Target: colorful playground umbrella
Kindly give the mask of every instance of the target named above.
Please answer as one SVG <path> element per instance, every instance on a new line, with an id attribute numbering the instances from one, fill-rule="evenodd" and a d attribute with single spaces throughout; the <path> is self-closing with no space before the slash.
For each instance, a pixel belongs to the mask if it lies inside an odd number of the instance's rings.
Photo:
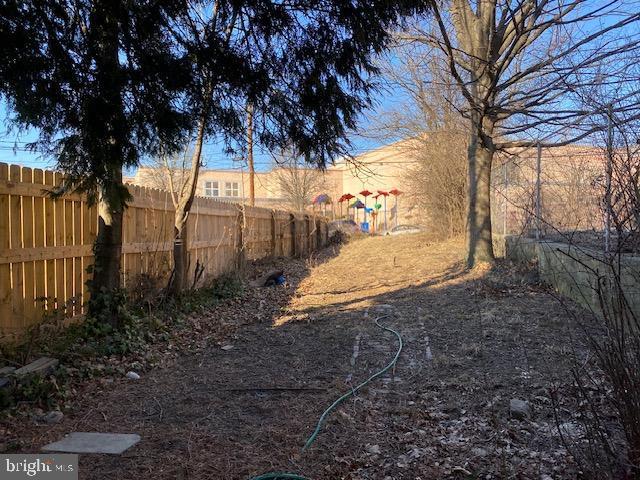
<path id="1" fill-rule="evenodd" d="M 379 219 L 377 218 L 379 213 L 379 211 L 382 207 L 382 205 L 381 204 L 376 202 L 374 205 L 374 212 L 372 213 L 373 225 L 373 229 L 375 233 L 377 231 Z"/>
<path id="2" fill-rule="evenodd" d="M 331 203 L 331 201 L 330 196 L 324 193 L 318 195 L 314 198 L 312 203 L 315 204 L 322 204 Z"/>
<path id="3" fill-rule="evenodd" d="M 378 190 L 378 195 L 384 197 L 384 226 L 385 232 L 387 229 L 387 208 L 386 204 L 387 198 L 390 194 L 387 192 L 382 190 Z"/>
<path id="4" fill-rule="evenodd" d="M 354 196 L 349 193 L 346 193 L 341 196 L 338 200 L 340 204 L 340 217 L 342 217 L 342 204 L 344 201 L 348 201 L 353 198 L 355 198 Z M 347 203 L 347 218 L 349 215 L 349 206 Z"/>
<path id="5" fill-rule="evenodd" d="M 314 211 L 315 209 L 315 205 L 322 205 L 323 216 L 324 214 L 326 217 L 326 210 L 327 204 L 331 203 L 331 199 L 329 195 L 328 195 L 324 193 L 318 195 L 314 198 L 312 202 L 314 206 Z"/>
<path id="6" fill-rule="evenodd" d="M 358 210 L 361 209 L 365 208 L 365 205 L 358 199 L 351 204 L 351 208 L 354 208 L 356 211 L 355 218 L 356 216 L 356 222 L 360 221 L 359 220 Z"/>
<path id="7" fill-rule="evenodd" d="M 365 198 L 364 205 L 365 205 L 364 222 L 368 221 L 367 220 L 367 212 L 366 207 L 367 201 L 367 197 L 373 193 L 374 192 L 371 192 L 366 189 L 358 193 L 363 196 Z"/>

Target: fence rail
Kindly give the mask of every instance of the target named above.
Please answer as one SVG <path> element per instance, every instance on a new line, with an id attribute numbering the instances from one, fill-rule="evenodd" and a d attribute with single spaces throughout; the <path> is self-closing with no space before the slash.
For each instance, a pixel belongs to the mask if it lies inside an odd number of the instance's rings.
<path id="1" fill-rule="evenodd" d="M 0 163 L 0 339 L 19 335 L 31 326 L 39 323 L 47 313 L 57 313 L 72 317 L 84 314 L 89 294 L 87 286 L 93 261 L 93 246 L 97 233 L 98 218 L 96 206 L 89 205 L 84 195 L 70 194 L 55 199 L 49 194 L 63 181 L 63 176 L 55 172 Z M 243 206 L 208 198 L 196 197 L 187 224 L 189 259 L 189 274 L 196 286 L 235 269 L 246 260 L 255 260 L 271 256 L 301 256 L 327 243 L 328 231 L 326 219 L 261 208 Z M 135 288 L 137 279 L 142 275 L 148 275 L 162 282 L 168 279 L 172 264 L 174 209 L 170 193 L 166 191 L 129 185 L 133 200 L 125 211 L 123 220 L 122 285 L 126 288 Z"/>

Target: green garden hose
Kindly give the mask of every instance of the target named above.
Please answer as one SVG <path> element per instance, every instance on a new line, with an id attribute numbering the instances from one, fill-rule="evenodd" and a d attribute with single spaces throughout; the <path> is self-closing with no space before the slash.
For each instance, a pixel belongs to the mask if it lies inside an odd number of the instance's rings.
<path id="1" fill-rule="evenodd" d="M 313 444 L 321 430 L 324 423 L 329 414 L 340 404 L 365 386 L 373 380 L 389 371 L 396 363 L 403 349 L 403 342 L 402 338 L 398 332 L 379 323 L 380 320 L 389 316 L 388 314 L 375 318 L 375 324 L 382 329 L 392 333 L 397 337 L 399 343 L 397 352 L 391 362 L 381 370 L 371 376 L 359 385 L 342 395 L 327 408 L 320 417 L 316 426 L 313 432 L 306 441 L 302 451 L 303 452 Z M 249 480 L 282 480 L 286 479 L 295 480 L 310 480 L 297 474 L 273 472 L 253 477 Z"/>
<path id="2" fill-rule="evenodd" d="M 249 480 L 282 480 L 286 479 L 297 480 L 309 480 L 309 479 L 296 474 L 286 473 L 279 473 L 269 473 L 254 477 Z"/>

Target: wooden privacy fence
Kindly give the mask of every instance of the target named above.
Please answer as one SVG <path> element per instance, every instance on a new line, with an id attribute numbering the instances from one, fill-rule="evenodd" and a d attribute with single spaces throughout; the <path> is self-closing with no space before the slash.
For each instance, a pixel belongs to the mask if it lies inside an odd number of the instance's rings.
<path id="1" fill-rule="evenodd" d="M 0 163 L 0 339 L 19 335 L 31 326 L 40 323 L 46 315 L 73 317 L 84 314 L 89 294 L 86 285 L 93 260 L 93 244 L 96 238 L 98 219 L 96 207 L 88 204 L 84 195 L 69 194 L 57 199 L 50 198 L 49 192 L 63 181 L 60 173 Z M 302 256 L 326 244 L 328 237 L 327 219 L 224 202 L 210 198 L 196 197 L 188 221 L 189 278 L 198 286 L 211 279 L 232 271 L 245 261 L 274 256 Z M 172 263 L 174 209 L 170 192 L 129 185 L 133 200 L 125 211 L 123 220 L 122 283 L 125 288 L 136 288 L 136 282 L 145 275 L 164 283 L 169 279 Z"/>

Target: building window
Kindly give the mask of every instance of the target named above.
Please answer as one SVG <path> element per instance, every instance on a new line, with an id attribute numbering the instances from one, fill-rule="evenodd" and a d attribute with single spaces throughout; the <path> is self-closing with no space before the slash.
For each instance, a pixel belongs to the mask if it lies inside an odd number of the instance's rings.
<path id="1" fill-rule="evenodd" d="M 219 187 L 219 183 L 216 181 L 207 181 L 205 182 L 204 183 L 204 195 L 208 197 L 218 197 L 220 196 Z"/>
<path id="2" fill-rule="evenodd" d="M 225 196 L 230 197 L 239 197 L 239 186 L 238 182 L 225 182 Z"/>

